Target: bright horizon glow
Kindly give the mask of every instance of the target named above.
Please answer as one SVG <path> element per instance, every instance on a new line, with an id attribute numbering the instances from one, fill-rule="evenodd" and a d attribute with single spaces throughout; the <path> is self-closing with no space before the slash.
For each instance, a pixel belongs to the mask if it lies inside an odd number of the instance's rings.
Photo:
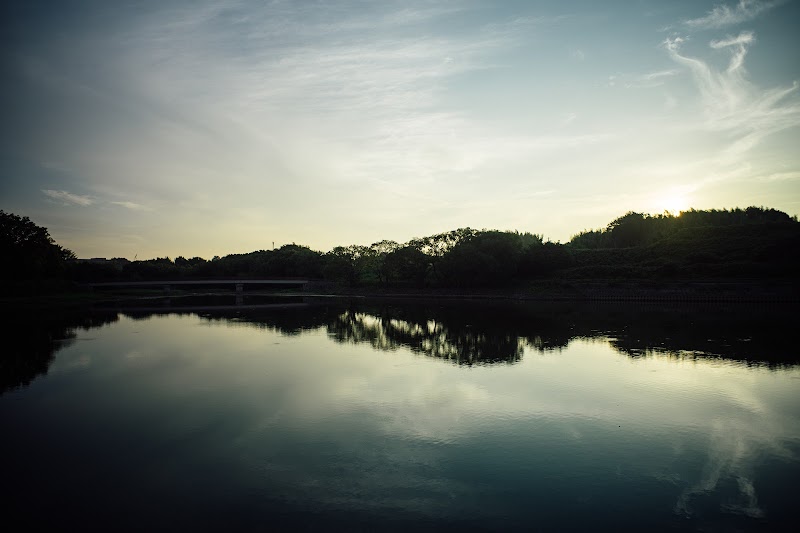
<path id="1" fill-rule="evenodd" d="M 81 257 L 213 257 L 298 243 L 324 252 L 338 245 L 369 244 L 386 239 L 399 242 L 465 227 L 532 232 L 563 243 L 582 230 L 600 228 L 629 211 L 652 213 L 759 206 L 800 214 L 800 41 L 793 21 L 800 20 L 800 0 L 612 1 L 476 2 L 472 0 L 343 0 L 339 2 L 174 0 L 108 5 L 90 0 L 61 3 L 11 0 L 0 18 L 3 120 L 0 148 L 0 209 L 28 217 Z"/>
<path id="2" fill-rule="evenodd" d="M 658 202 L 661 208 L 662 212 L 667 212 L 674 216 L 679 216 L 681 212 L 688 211 L 690 208 L 690 202 L 685 195 L 678 193 L 671 193 L 673 194 L 668 194 L 661 198 Z"/>

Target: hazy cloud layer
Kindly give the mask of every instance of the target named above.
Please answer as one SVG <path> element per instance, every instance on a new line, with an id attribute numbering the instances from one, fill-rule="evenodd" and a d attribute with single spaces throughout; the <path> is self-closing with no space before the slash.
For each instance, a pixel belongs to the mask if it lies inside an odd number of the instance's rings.
<path id="1" fill-rule="evenodd" d="M 465 226 L 533 231 L 561 241 L 587 227 L 596 227 L 629 210 L 657 212 L 679 203 L 700 208 L 745 206 L 757 192 L 763 203 L 795 213 L 800 209 L 800 192 L 786 191 L 787 180 L 764 180 L 762 176 L 789 175 L 800 170 L 790 139 L 798 124 L 798 67 L 775 50 L 792 54 L 798 40 L 779 23 L 798 12 L 797 2 L 675 3 L 666 11 L 654 0 L 646 0 L 641 9 L 601 4 L 448 2 L 444 1 L 317 2 L 183 1 L 102 6 L 86 3 L 70 11 L 60 4 L 37 11 L 31 2 L 10 8 L 2 23 L 4 88 L 3 209 L 23 213 L 49 227 L 56 240 L 86 256 L 211 256 L 263 248 L 266 242 L 297 242 L 325 250 L 342 243 L 407 239 Z M 664 40 L 663 27 L 681 28 Z M 747 24 L 758 17 L 758 32 Z"/>

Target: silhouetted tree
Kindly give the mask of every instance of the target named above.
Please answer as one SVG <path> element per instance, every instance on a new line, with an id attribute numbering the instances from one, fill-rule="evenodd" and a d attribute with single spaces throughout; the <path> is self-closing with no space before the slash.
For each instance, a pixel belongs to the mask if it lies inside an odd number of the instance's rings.
<path id="1" fill-rule="evenodd" d="M 350 284 L 355 284 L 357 280 L 354 251 L 350 247 L 338 246 L 323 256 L 323 266 L 322 270 L 324 278 L 333 281 L 344 282 Z"/>
<path id="2" fill-rule="evenodd" d="M 369 266 L 381 284 L 386 285 L 390 283 L 393 273 L 387 261 L 388 256 L 401 246 L 396 242 L 389 240 L 385 240 L 375 243 L 370 246 L 369 261 Z"/>
<path id="3" fill-rule="evenodd" d="M 572 255 L 567 247 L 559 243 L 548 242 L 535 246 L 528 247 L 523 253 L 519 261 L 519 274 L 523 277 L 532 277 L 544 275 L 573 265 L 573 259 Z"/>
<path id="4" fill-rule="evenodd" d="M 431 258 L 414 246 L 408 245 L 397 249 L 388 254 L 385 261 L 388 270 L 393 278 L 399 281 L 412 284 L 417 287 L 424 286 L 426 277 L 431 267 Z"/>
<path id="5" fill-rule="evenodd" d="M 647 235 L 647 225 L 645 215 L 634 212 L 630 212 L 625 215 L 616 219 L 609 224 L 606 231 L 608 232 L 611 241 L 615 247 L 627 247 L 645 244 Z"/>
<path id="6" fill-rule="evenodd" d="M 463 240 L 446 253 L 439 263 L 441 272 L 444 277 L 446 283 L 461 286 L 485 286 L 505 284 L 512 280 L 517 272 L 519 260 L 523 250 L 522 244 L 523 240 L 518 233 L 494 231 L 481 231 Z"/>
<path id="7" fill-rule="evenodd" d="M 640 278 L 747 277 L 763 277 L 786 276 L 797 270 L 800 225 L 796 219 L 780 211 L 758 207 L 749 207 L 745 209 L 719 210 L 687 210 L 676 216 L 667 213 L 660 215 L 646 215 L 630 212 L 612 222 L 603 230 L 585 231 L 573 237 L 569 244 L 575 258 L 576 269 L 570 270 L 568 275 L 587 278 L 598 277 L 605 278 L 636 277 Z"/>
<path id="8" fill-rule="evenodd" d="M 403 245 L 387 239 L 368 245 L 339 246 L 324 254 L 304 246 L 289 244 L 277 249 L 214 257 L 210 262 L 198 257 L 161 258 L 130 262 L 123 260 L 110 264 L 73 263 L 68 273 L 75 280 L 125 279 L 286 277 L 319 278 L 354 285 L 458 286 L 463 287 L 495 286 L 543 276 L 606 279 L 746 276 L 750 277 L 787 276 L 796 270 L 800 245 L 800 226 L 796 218 L 774 209 L 749 207 L 745 209 L 719 210 L 687 210 L 677 217 L 669 213 L 653 215 L 630 212 L 614 220 L 603 229 L 584 231 L 574 236 L 568 244 L 546 242 L 537 234 L 465 228 L 413 239 Z M 72 254 L 53 243 L 43 228 L 38 228 L 27 220 L 2 213 L 6 226 L 25 229 L 17 232 L 25 238 L 12 239 L 13 231 L 4 229 L 4 257 L 34 257 L 28 261 L 6 261 L 4 268 L 29 273 L 47 271 L 43 265 L 57 263 Z M 16 242 L 40 243 L 26 248 Z M 36 252 L 24 255 L 22 249 Z"/>
<path id="9" fill-rule="evenodd" d="M 53 277 L 62 274 L 65 262 L 75 258 L 74 253 L 56 244 L 49 234 L 46 228 L 38 226 L 27 217 L 21 217 L 13 214 L 0 211 L 0 253 L 3 277 L 14 279 L 36 279 L 44 277 Z"/>

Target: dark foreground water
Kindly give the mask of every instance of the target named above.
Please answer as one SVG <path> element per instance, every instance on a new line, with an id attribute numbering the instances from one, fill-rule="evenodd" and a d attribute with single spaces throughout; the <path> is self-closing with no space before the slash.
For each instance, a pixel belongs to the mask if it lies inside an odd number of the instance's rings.
<path id="1" fill-rule="evenodd" d="M 175 300 L 78 315 L 8 315 L 3 318 L 4 351 L 0 408 L 4 522 L 58 530 L 421 530 L 620 531 L 742 531 L 793 530 L 800 479 L 800 372 L 794 308 L 528 305 L 491 303 L 304 300 L 249 301 L 277 305 L 246 310 L 223 298 L 215 301 Z"/>

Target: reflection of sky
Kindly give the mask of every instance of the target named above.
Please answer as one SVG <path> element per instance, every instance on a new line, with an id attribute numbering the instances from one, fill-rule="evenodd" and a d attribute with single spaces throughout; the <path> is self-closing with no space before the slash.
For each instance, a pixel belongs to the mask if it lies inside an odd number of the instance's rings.
<path id="1" fill-rule="evenodd" d="M 480 512 L 470 505 L 487 493 L 483 511 L 490 514 L 513 504 L 501 497 L 503 482 L 526 490 L 545 479 L 576 493 L 587 491 L 582 505 L 600 505 L 583 473 L 610 484 L 610 494 L 628 484 L 657 483 L 671 500 L 661 503 L 668 512 L 693 517 L 695 502 L 735 484 L 736 490 L 717 505 L 718 511 L 770 517 L 759 497 L 759 467 L 767 457 L 795 466 L 800 429 L 800 404 L 796 392 L 800 369 L 774 370 L 721 361 L 684 361 L 658 357 L 630 359 L 601 341 L 576 341 L 558 352 L 527 351 L 519 364 L 462 368 L 401 349 L 379 353 L 366 344 L 336 344 L 321 329 L 290 338 L 267 330 L 205 322 L 195 316 L 170 316 L 138 321 L 123 318 L 119 323 L 80 334 L 76 343 L 59 353 L 48 375 L 14 396 L 51 397 L 64 416 L 103 417 L 106 409 L 114 410 L 121 423 L 144 424 L 135 438 L 172 441 L 203 436 L 212 456 L 225 458 L 239 484 L 284 492 L 288 498 L 315 500 L 332 507 L 413 509 L 430 517 L 451 508 L 469 514 Z"/>

